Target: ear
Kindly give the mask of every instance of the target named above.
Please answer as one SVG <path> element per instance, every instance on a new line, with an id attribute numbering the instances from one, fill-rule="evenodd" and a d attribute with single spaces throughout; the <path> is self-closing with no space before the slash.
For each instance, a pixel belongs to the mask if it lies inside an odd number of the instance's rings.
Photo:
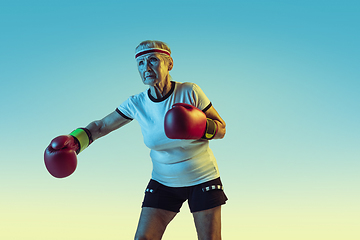
<path id="1" fill-rule="evenodd" d="M 169 62 L 168 70 L 171 71 L 173 67 L 173 60 L 171 57 L 171 60 Z"/>

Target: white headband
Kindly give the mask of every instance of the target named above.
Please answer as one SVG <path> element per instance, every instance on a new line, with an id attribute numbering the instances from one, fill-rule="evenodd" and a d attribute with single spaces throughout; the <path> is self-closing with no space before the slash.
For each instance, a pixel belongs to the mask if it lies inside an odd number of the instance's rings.
<path id="1" fill-rule="evenodd" d="M 159 48 L 149 48 L 151 49 L 146 49 L 138 51 L 135 55 L 135 59 L 143 55 L 150 53 L 155 52 L 168 55 L 169 56 L 171 55 L 169 51 Z"/>

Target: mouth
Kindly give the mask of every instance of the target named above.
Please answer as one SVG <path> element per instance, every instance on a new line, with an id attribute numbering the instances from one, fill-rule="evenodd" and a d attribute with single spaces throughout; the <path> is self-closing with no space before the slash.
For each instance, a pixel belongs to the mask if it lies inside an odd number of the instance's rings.
<path id="1" fill-rule="evenodd" d="M 151 78 L 155 78 L 157 76 L 153 75 L 147 75 L 146 74 L 145 79 Z"/>

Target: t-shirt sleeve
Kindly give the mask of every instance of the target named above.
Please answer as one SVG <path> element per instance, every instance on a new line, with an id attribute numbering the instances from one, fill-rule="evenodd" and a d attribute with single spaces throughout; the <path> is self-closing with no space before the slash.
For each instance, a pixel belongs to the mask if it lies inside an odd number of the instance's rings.
<path id="1" fill-rule="evenodd" d="M 212 105 L 212 104 L 201 88 L 196 84 L 194 84 L 193 87 L 193 92 L 195 100 L 196 107 L 203 111 L 204 112 L 209 109 Z"/>
<path id="2" fill-rule="evenodd" d="M 132 97 L 130 97 L 125 101 L 122 104 L 116 108 L 116 112 L 117 112 L 123 117 L 127 119 L 132 120 L 135 118 L 134 109 L 132 102 Z"/>

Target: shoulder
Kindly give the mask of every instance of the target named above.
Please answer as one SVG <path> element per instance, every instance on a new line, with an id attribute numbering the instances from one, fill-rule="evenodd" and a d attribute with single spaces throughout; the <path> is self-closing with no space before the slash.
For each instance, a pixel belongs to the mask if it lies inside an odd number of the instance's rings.
<path id="1" fill-rule="evenodd" d="M 198 88 L 199 90 L 199 86 L 197 84 L 189 82 L 186 82 L 182 83 L 176 82 L 176 84 L 177 90 L 184 91 L 189 91 L 189 92 L 193 91 L 197 91 Z"/>
<path id="2" fill-rule="evenodd" d="M 133 95 L 128 98 L 128 102 L 129 101 L 136 103 L 137 102 L 141 102 L 145 100 L 143 99 L 145 99 L 147 95 L 148 89 L 140 93 Z"/>
<path id="3" fill-rule="evenodd" d="M 121 110 L 128 109 L 135 109 L 139 106 L 143 105 L 144 101 L 145 101 L 146 91 L 133 95 L 129 96 L 126 100 L 122 102 L 118 108 Z"/>

